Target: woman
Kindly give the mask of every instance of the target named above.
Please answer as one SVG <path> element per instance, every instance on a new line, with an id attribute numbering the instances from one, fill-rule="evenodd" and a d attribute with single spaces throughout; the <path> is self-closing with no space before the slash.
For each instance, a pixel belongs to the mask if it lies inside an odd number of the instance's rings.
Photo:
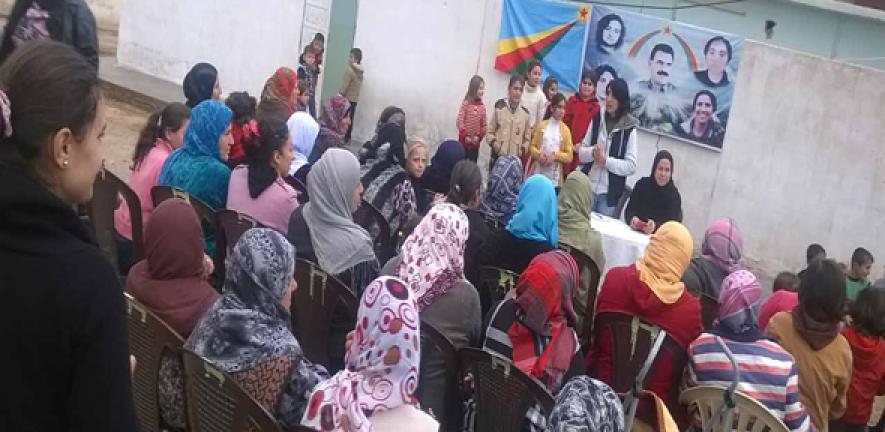
<path id="1" fill-rule="evenodd" d="M 83 0 L 16 0 L 10 12 L 0 47 L 0 63 L 4 62 L 15 49 L 30 41 L 43 40 L 54 40 L 67 44 L 80 53 L 93 67 L 98 68 L 99 53 L 96 20 L 88 4 Z"/>
<path id="2" fill-rule="evenodd" d="M 689 118 L 681 123 L 674 124 L 675 131 L 678 136 L 694 141 L 710 145 L 717 148 L 722 148 L 725 133 L 725 129 L 719 121 L 716 115 L 718 109 L 716 96 L 710 90 L 700 90 L 694 97 Z M 698 71 L 703 73 L 706 77 L 706 71 Z"/>
<path id="3" fill-rule="evenodd" d="M 372 282 L 363 293 L 357 315 L 357 327 L 347 350 L 347 368 L 315 387 L 309 399 L 310 405 L 301 422 L 305 426 L 319 430 L 397 432 L 405 430 L 423 432 L 436 432 L 439 427 L 437 422 L 417 408 L 415 393 L 417 387 L 420 355 L 420 322 L 414 293 L 401 281 L 394 278 L 382 277 Z"/>
<path id="4" fill-rule="evenodd" d="M 294 278 L 295 250 L 279 232 L 264 228 L 255 228 L 246 232 L 234 246 L 229 257 L 222 296 L 209 309 L 186 342 L 185 346 L 231 375 L 245 391 L 276 417 L 285 428 L 298 425 L 307 407 L 307 395 L 327 374 L 321 366 L 313 365 L 304 357 L 298 342 L 290 330 L 290 311 L 293 292 L 297 287 Z"/>
<path id="5" fill-rule="evenodd" d="M 299 204 L 297 192 L 281 178 L 288 174 L 294 155 L 287 126 L 281 119 L 267 118 L 257 123 L 253 120 L 250 124 L 243 141 L 247 164 L 234 169 L 230 177 L 227 198 L 227 208 L 251 216 L 261 224 L 285 234 L 288 228 L 289 217 Z"/>
<path id="6" fill-rule="evenodd" d="M 842 318 L 846 299 L 845 288 L 846 277 L 839 264 L 832 260 L 815 260 L 810 264 L 800 282 L 798 306 L 790 312 L 779 312 L 772 317 L 766 330 L 767 335 L 775 340 L 792 355 L 799 370 L 799 388 L 802 403 L 810 415 L 812 425 L 818 430 L 827 430 L 829 420 L 840 419 L 846 411 L 847 394 L 852 374 L 852 357 L 850 345 L 840 331 L 840 322 Z"/>
<path id="7" fill-rule="evenodd" d="M 692 295 L 701 301 L 702 309 L 702 323 L 705 329 L 710 329 L 715 318 L 720 287 L 724 278 L 735 271 L 742 269 L 742 236 L 740 230 L 734 221 L 729 218 L 721 218 L 714 221 L 706 230 L 701 247 L 701 255 L 692 259 L 682 278 L 686 288 Z"/>
<path id="8" fill-rule="evenodd" d="M 618 14 L 609 14 L 602 17 L 597 25 L 596 40 L 597 49 L 602 53 L 607 54 L 614 54 L 622 46 L 625 36 L 625 28 L 623 19 Z"/>
<path id="9" fill-rule="evenodd" d="M 685 349 L 701 333 L 700 308 L 699 301 L 688 293 L 680 279 L 691 258 L 692 248 L 691 235 L 683 225 L 677 222 L 667 222 L 652 236 L 644 254 L 634 265 L 613 268 L 608 271 L 597 298 L 596 313 L 615 312 L 630 314 L 665 330 L 681 348 Z M 646 388 L 667 402 L 671 412 L 675 412 L 675 401 L 668 398 L 674 382 L 682 371 L 675 368 L 674 359 L 662 351 L 648 376 Z M 595 339 L 587 359 L 588 374 L 607 383 L 612 383 L 614 369 L 611 336 L 607 331 Z"/>
<path id="10" fill-rule="evenodd" d="M 220 99 L 222 92 L 217 70 L 214 66 L 208 63 L 197 63 L 187 74 L 183 82 L 183 88 L 184 94 L 187 100 L 186 105 L 191 108 L 194 108 L 202 102 L 206 100 L 216 100 Z"/>
<path id="11" fill-rule="evenodd" d="M 469 226 L 469 231 L 464 254 L 465 272 L 468 276 L 473 274 L 478 252 L 483 244 L 490 235 L 490 231 L 483 214 L 477 210 L 481 197 L 482 177 L 480 169 L 474 162 L 466 160 L 457 163 L 452 171 L 450 186 L 446 201 L 457 206 L 464 211 L 467 217 Z"/>
<path id="12" fill-rule="evenodd" d="M 330 148 L 341 148 L 347 145 L 344 141 L 343 137 L 351 123 L 352 119 L 349 116 L 349 103 L 346 98 L 340 95 L 335 95 L 324 105 L 322 114 L 320 118 L 320 130 L 315 142 L 315 146 L 309 156 L 309 161 L 312 163 L 319 159 L 326 150 Z"/>
<path id="13" fill-rule="evenodd" d="M 546 120 L 542 120 L 535 129 L 530 149 L 531 158 L 529 172 L 544 175 L 552 181 L 555 187 L 560 187 L 565 176 L 565 169 L 572 161 L 572 147 L 571 134 L 568 127 L 562 121 L 565 111 L 566 97 L 558 92 L 551 101 L 551 117 Z"/>
<path id="14" fill-rule="evenodd" d="M 597 99 L 601 102 L 605 101 L 607 93 L 608 84 L 619 77 L 615 69 L 611 66 L 607 64 L 603 64 L 593 69 L 599 79 L 596 86 L 596 91 Z"/>
<path id="15" fill-rule="evenodd" d="M 718 302 L 717 319 L 711 331 L 702 333 L 688 348 L 689 360 L 685 370 L 683 386 L 689 388 L 704 385 L 720 385 L 735 378 L 727 352 L 732 354 L 736 362 L 739 375 L 737 390 L 763 404 L 792 431 L 806 431 L 809 427 L 808 417 L 800 400 L 798 385 L 798 370 L 791 355 L 774 342 L 765 338 L 758 325 L 758 318 L 762 295 L 762 288 L 754 275 L 747 270 L 737 270 L 724 280 Z M 701 425 L 697 417 L 692 423 Z"/>
<path id="16" fill-rule="evenodd" d="M 526 180 L 520 191 L 515 211 L 506 228 L 493 234 L 481 248 L 478 257 L 477 268 L 488 266 L 500 267 L 520 274 L 537 255 L 552 250 L 558 243 L 556 195 L 551 181 L 546 177 L 539 175 L 533 175 Z"/>
<path id="17" fill-rule="evenodd" d="M 145 259 L 135 264 L 126 278 L 126 289 L 134 298 L 147 307 L 179 335 L 185 338 L 189 337 L 197 322 L 218 297 L 218 292 L 206 281 L 213 270 L 212 260 L 203 253 L 203 237 L 199 220 L 191 205 L 180 199 L 169 199 L 160 204 L 154 212 L 154 216 L 145 227 Z M 161 360 L 158 385 L 160 412 L 165 427 L 183 431 L 186 427 L 184 407 L 182 364 L 179 359 L 165 354 Z"/>
<path id="18" fill-rule="evenodd" d="M 601 272 L 605 267 L 605 257 L 603 252 L 601 235 L 591 227 L 590 209 L 592 208 L 592 185 L 588 177 L 581 172 L 575 171 L 568 175 L 558 197 L 558 229 L 560 242 L 570 246 L 590 257 Z M 575 309 L 578 317 L 576 328 L 584 328 L 583 323 L 588 306 L 588 302 L 590 290 L 596 290 L 596 286 L 590 286 L 590 281 L 581 280 L 575 299 Z"/>
<path id="19" fill-rule="evenodd" d="M 590 132 L 585 137 L 578 151 L 580 162 L 587 164 L 584 169 L 593 183 L 593 198 L 594 206 L 593 211 L 615 218 L 619 201 L 625 190 L 626 178 L 635 173 L 638 156 L 638 133 L 636 129 L 638 122 L 629 112 L 630 98 L 628 84 L 622 79 L 614 79 L 607 86 L 605 99 L 605 113 L 599 113 L 593 119 Z"/>
<path id="20" fill-rule="evenodd" d="M 379 140 L 381 129 L 388 124 L 394 124 L 399 125 L 405 136 L 405 113 L 401 108 L 394 106 L 388 106 L 382 112 L 376 124 L 375 134 L 371 140 L 365 143 L 359 152 L 359 160 L 362 165 L 369 160 L 376 158 L 378 149 L 387 142 Z"/>
<path id="21" fill-rule="evenodd" d="M 682 222 L 681 196 L 673 181 L 672 176 L 674 166 L 672 156 L 667 150 L 660 150 L 655 157 L 651 175 L 640 179 L 636 182 L 624 215 L 624 220 L 635 230 L 651 234 L 660 226 L 669 221 Z"/>
<path id="22" fill-rule="evenodd" d="M 421 178 L 422 192 L 419 197 L 419 210 L 421 214 L 426 213 L 434 202 L 437 195 L 446 195 L 450 187 L 450 179 L 453 168 L 457 163 L 465 158 L 465 152 L 463 147 L 458 140 L 446 140 L 439 145 L 424 174 Z"/>
<path id="23" fill-rule="evenodd" d="M 624 432 L 624 417 L 621 402 L 618 396 L 608 385 L 584 375 L 579 375 L 568 382 L 560 391 L 556 397 L 556 402 L 548 420 L 547 431 L 554 432 L 590 432 L 595 431 Z"/>
<path id="24" fill-rule="evenodd" d="M 508 224 L 512 215 L 523 180 L 523 169 L 519 158 L 513 155 L 501 155 L 495 163 L 489 177 L 487 189 L 480 205 L 480 211 L 487 215 L 496 219 L 503 225 Z"/>
<path id="25" fill-rule="evenodd" d="M 319 124 L 306 112 L 300 111 L 291 115 L 287 123 L 294 151 L 294 158 L 289 169 L 289 174 L 297 178 L 306 184 L 307 173 L 309 170 L 308 158 L 311 154 L 320 129 Z M 305 167 L 307 167 L 302 173 L 298 171 Z"/>
<path id="26" fill-rule="evenodd" d="M 6 343 L 2 360 L 4 390 L 0 396 L 0 422 L 5 430 L 73 430 L 85 428 L 98 431 L 138 430 L 130 378 L 125 303 L 117 274 L 96 245 L 90 231 L 71 208 L 91 200 L 93 183 L 102 163 L 101 139 L 106 126 L 106 107 L 95 68 L 71 47 L 57 42 L 43 41 L 26 44 L 10 56 L 0 69 L 0 82 L 6 93 L 0 93 L 0 236 L 0 284 L 6 300 L 0 307 L 0 334 Z"/>
<path id="27" fill-rule="evenodd" d="M 275 102 L 285 106 L 288 113 L 286 119 L 296 111 L 297 85 L 297 73 L 293 70 L 287 67 L 279 67 L 276 71 L 267 81 L 262 92 L 261 97 L 261 101 Z"/>

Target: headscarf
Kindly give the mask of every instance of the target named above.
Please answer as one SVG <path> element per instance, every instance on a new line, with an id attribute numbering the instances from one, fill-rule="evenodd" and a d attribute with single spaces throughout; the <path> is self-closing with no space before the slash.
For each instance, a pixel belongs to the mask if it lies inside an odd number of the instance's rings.
<path id="1" fill-rule="evenodd" d="M 572 295 L 577 288 L 579 273 L 577 265 L 570 255 L 560 250 L 554 250 L 536 256 L 520 276 L 515 288 L 516 318 L 507 332 L 512 345 L 513 363 L 522 371 L 542 381 L 550 391 L 555 393 L 562 384 L 562 378 L 569 369 L 577 348 L 577 338 L 575 332 L 569 325 L 569 320 L 574 323 L 575 317 L 572 302 Z"/>
<path id="2" fill-rule="evenodd" d="M 185 77 L 183 83 L 183 88 L 184 94 L 187 100 L 186 105 L 192 109 L 202 102 L 212 98 L 215 85 L 218 79 L 218 73 L 216 68 L 208 63 L 198 63 L 192 67 Z"/>
<path id="3" fill-rule="evenodd" d="M 674 212 L 673 211 L 667 212 L 668 209 L 672 209 L 676 203 L 681 202 L 681 198 L 673 180 L 673 174 L 675 170 L 674 160 L 670 152 L 666 150 L 659 150 L 656 155 L 653 162 L 650 175 L 648 179 L 648 191 L 643 196 L 646 201 L 644 204 L 644 208 L 655 210 L 655 213 L 648 215 L 656 221 L 669 219 L 663 215 Z M 663 160 L 668 160 L 671 165 L 671 176 L 668 182 L 663 186 L 658 185 L 655 175 L 656 170 L 659 164 Z"/>
<path id="4" fill-rule="evenodd" d="M 369 160 L 378 157 L 377 152 L 384 144 L 389 142 L 380 137 L 380 132 L 387 124 L 394 124 L 399 126 L 405 137 L 405 113 L 401 108 L 394 106 L 388 106 L 382 112 L 376 124 L 375 134 L 371 140 L 364 144 L 363 148 L 359 150 L 359 159 L 362 164 Z"/>
<path id="5" fill-rule="evenodd" d="M 686 288 L 681 279 L 690 262 L 693 245 L 690 233 L 681 223 L 672 221 L 664 224 L 652 236 L 643 256 L 635 263 L 640 278 L 661 301 L 666 304 L 673 304 L 680 298 Z"/>
<path id="6" fill-rule="evenodd" d="M 422 183 L 423 187 L 436 193 L 445 194 L 449 192 L 451 174 L 454 167 L 457 163 L 465 158 L 465 152 L 461 143 L 455 140 L 446 140 L 440 144 L 431 160 L 431 164 L 427 168 L 422 178 Z"/>
<path id="7" fill-rule="evenodd" d="M 457 206 L 446 202 L 434 206 L 407 238 L 402 247 L 401 260 L 396 270 L 398 277 L 403 280 L 416 295 L 419 312 L 423 311 L 459 281 L 464 279 L 464 254 L 469 231 L 467 215 Z"/>
<path id="8" fill-rule="evenodd" d="M 247 230 L 233 248 L 227 262 L 227 268 L 222 296 L 208 311 L 184 345 L 230 374 L 248 370 L 259 364 L 288 355 L 301 356 L 301 349 L 290 329 L 290 313 L 281 303 L 294 276 L 295 250 L 283 235 L 267 227 Z"/>
<path id="9" fill-rule="evenodd" d="M 353 205 L 354 193 L 359 183 L 359 165 L 355 156 L 345 149 L 329 149 L 311 169 L 308 175 L 308 193 L 311 197 L 310 201 L 304 205 L 303 216 L 310 229 L 310 238 L 319 266 L 329 274 L 336 275 L 362 262 L 376 260 L 371 238 L 367 232 L 353 221 L 352 214 L 355 209 Z"/>
<path id="10" fill-rule="evenodd" d="M 290 167 L 289 174 L 294 175 L 296 171 L 308 163 L 308 159 L 312 152 L 320 129 L 319 124 L 307 112 L 299 111 L 291 115 L 287 123 L 292 141 L 294 152 L 294 158 Z"/>
<path id="11" fill-rule="evenodd" d="M 744 268 L 741 264 L 742 252 L 742 238 L 741 231 L 733 220 L 729 218 L 718 218 L 706 230 L 701 248 L 701 253 L 703 257 L 712 262 L 721 269 L 723 273 L 727 275 L 735 271 Z"/>
<path id="12" fill-rule="evenodd" d="M 208 100 L 199 104 L 192 110 L 190 123 L 186 131 L 181 150 L 196 156 L 210 156 L 221 161 L 219 145 L 219 138 L 231 121 L 232 111 L 222 102 L 215 100 Z"/>
<path id="13" fill-rule="evenodd" d="M 415 149 L 427 146 L 422 142 L 416 141 L 406 146 L 404 134 L 402 128 L 395 124 L 389 124 L 383 127 L 378 139 L 385 139 L 389 145 L 386 154 L 381 153 L 377 159 L 361 168 L 362 175 L 361 180 L 365 188 L 364 199 L 380 210 L 382 214 L 389 223 L 392 233 L 404 222 L 417 210 L 417 194 L 415 190 L 415 184 L 410 178 L 405 169 L 407 158 Z M 397 187 L 408 182 L 410 187 Z"/>
<path id="14" fill-rule="evenodd" d="M 267 81 L 262 92 L 261 97 L 261 101 L 273 101 L 281 103 L 289 108 L 289 114 L 295 113 L 295 108 L 292 103 L 292 95 L 297 89 L 297 73 L 288 67 L 279 67 L 276 71 Z"/>
<path id="15" fill-rule="evenodd" d="M 758 331 L 758 324 L 759 310 L 762 298 L 762 289 L 756 277 L 750 272 L 746 270 L 738 270 L 725 277 L 720 292 L 717 320 L 714 325 L 722 328 L 731 334 L 737 335 L 746 333 L 754 330 Z"/>
<path id="16" fill-rule="evenodd" d="M 302 425 L 319 430 L 334 431 L 367 432 L 373 430 L 369 417 L 376 413 L 408 404 L 416 404 L 415 392 L 418 384 L 420 356 L 420 320 L 415 301 L 415 294 L 401 281 L 395 278 L 380 277 L 367 286 L 360 302 L 352 345 L 345 355 L 346 369 L 316 386 L 309 399 L 308 407 L 302 420 Z"/>
<path id="17" fill-rule="evenodd" d="M 168 199 L 154 209 L 145 227 L 145 259 L 133 266 L 126 279 L 126 290 L 166 322 L 181 336 L 188 337 L 199 319 L 219 295 L 203 278 L 203 234 L 198 217 L 190 204 L 180 199 Z"/>
<path id="18" fill-rule="evenodd" d="M 587 175 L 579 171 L 574 171 L 566 177 L 558 197 L 558 231 L 560 241 L 576 248 L 592 258 L 600 268 L 604 268 L 604 256 L 602 252 L 602 240 L 600 234 L 591 228 L 592 188 L 592 183 Z"/>
<path id="19" fill-rule="evenodd" d="M 496 218 L 502 223 L 508 223 L 513 212 L 519 191 L 523 181 L 523 169 L 519 158 L 513 155 L 502 155 L 496 160 L 489 177 L 488 186 L 481 203 L 480 211 L 488 215 Z"/>
<path id="20" fill-rule="evenodd" d="M 341 130 L 340 120 L 347 116 L 349 108 L 349 101 L 344 97 L 340 95 L 334 95 L 323 107 L 323 111 L 320 117 L 320 130 L 316 142 L 314 150 L 308 159 L 312 162 L 318 159 L 328 148 L 339 148 L 345 146 L 344 137 L 346 130 Z"/>
<path id="21" fill-rule="evenodd" d="M 609 386 L 586 375 L 578 375 L 567 383 L 558 393 L 554 407 L 549 417 L 546 431 L 551 432 L 624 432 L 624 415 L 619 397 Z"/>
<path id="22" fill-rule="evenodd" d="M 528 178 L 523 184 L 518 197 L 514 213 L 505 229 L 516 237 L 522 239 L 547 242 L 555 247 L 558 243 L 557 212 L 557 199 L 552 182 L 545 176 L 537 174 Z"/>

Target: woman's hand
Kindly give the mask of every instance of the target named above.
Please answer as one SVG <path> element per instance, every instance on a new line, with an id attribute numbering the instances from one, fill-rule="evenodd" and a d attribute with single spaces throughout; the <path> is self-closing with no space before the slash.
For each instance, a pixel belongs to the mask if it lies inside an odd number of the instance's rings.
<path id="1" fill-rule="evenodd" d="M 630 227 L 636 230 L 641 230 L 641 220 L 637 217 L 635 216 L 631 219 L 630 223 Z"/>
<path id="2" fill-rule="evenodd" d="M 656 226 L 655 222 L 651 219 L 649 219 L 645 225 L 645 226 L 642 231 L 649 235 L 653 234 L 654 233 Z"/>
<path id="3" fill-rule="evenodd" d="M 353 342 L 355 331 L 353 330 L 349 332 L 348 332 L 345 339 L 345 352 L 349 352 Z"/>

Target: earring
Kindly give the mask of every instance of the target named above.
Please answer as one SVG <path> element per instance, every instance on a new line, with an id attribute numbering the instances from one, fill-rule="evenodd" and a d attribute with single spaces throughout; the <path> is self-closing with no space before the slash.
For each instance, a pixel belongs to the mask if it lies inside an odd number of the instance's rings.
<path id="1" fill-rule="evenodd" d="M 64 160 L 63 162 L 63 166 L 66 167 L 68 166 L 69 162 L 68 160 Z"/>

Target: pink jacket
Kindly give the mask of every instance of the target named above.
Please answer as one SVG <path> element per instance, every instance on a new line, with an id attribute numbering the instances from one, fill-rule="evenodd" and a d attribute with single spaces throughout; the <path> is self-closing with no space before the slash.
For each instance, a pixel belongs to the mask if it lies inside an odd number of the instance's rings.
<path id="1" fill-rule="evenodd" d="M 157 183 L 160 172 L 166 159 L 173 150 L 172 146 L 164 140 L 158 139 L 141 163 L 132 172 L 128 184 L 138 197 L 140 202 L 142 215 L 142 226 L 145 227 L 153 209 L 150 191 Z M 121 204 L 115 212 L 115 227 L 120 235 L 131 240 L 132 236 L 131 216 L 127 205 Z"/>

